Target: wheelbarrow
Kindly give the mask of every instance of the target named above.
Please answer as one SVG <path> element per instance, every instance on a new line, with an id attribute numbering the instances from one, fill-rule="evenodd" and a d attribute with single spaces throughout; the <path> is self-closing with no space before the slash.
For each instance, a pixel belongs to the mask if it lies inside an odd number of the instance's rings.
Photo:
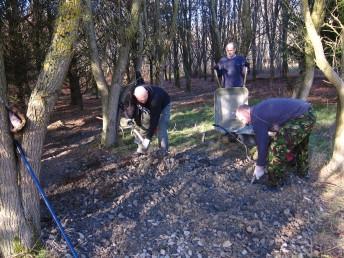
<path id="1" fill-rule="evenodd" d="M 232 139 L 238 141 L 246 146 L 250 146 L 255 145 L 254 133 L 252 127 L 246 126 L 241 121 L 236 118 L 236 110 L 240 105 L 244 104 L 248 104 L 248 89 L 245 87 L 235 87 L 231 88 L 219 88 L 215 91 L 214 100 L 214 126 L 216 130 Z"/>

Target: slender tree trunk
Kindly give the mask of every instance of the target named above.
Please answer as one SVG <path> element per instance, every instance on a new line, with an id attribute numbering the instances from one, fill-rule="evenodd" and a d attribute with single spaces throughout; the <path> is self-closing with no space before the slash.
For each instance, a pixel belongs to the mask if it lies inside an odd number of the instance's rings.
<path id="1" fill-rule="evenodd" d="M 174 82 L 176 87 L 179 88 L 181 87 L 180 82 L 179 64 L 178 44 L 177 39 L 174 39 L 173 42 L 173 64 L 174 78 Z"/>
<path id="2" fill-rule="evenodd" d="M 182 53 L 183 67 L 186 83 L 186 91 L 189 92 L 191 91 L 191 66 L 190 53 L 191 49 L 190 45 L 191 39 L 191 18 L 189 15 L 189 9 L 187 8 L 191 8 L 191 2 L 189 1 L 185 1 L 184 3 L 183 1 L 181 12 L 182 10 L 182 23 L 183 25 L 181 29 L 179 30 L 181 39 Z"/>
<path id="3" fill-rule="evenodd" d="M 77 68 L 76 58 L 74 57 L 73 56 L 70 67 L 68 72 L 69 84 L 71 95 L 71 105 L 76 105 L 81 109 L 79 110 L 83 110 L 83 103 L 81 91 L 80 86 L 79 77 L 78 73 Z"/>
<path id="4" fill-rule="evenodd" d="M 76 39 L 81 11 L 80 5 L 80 1 L 75 0 L 62 2 L 59 9 L 59 15 L 56 24 L 56 28 L 49 51 L 44 62 L 43 67 L 29 101 L 27 113 L 27 125 L 22 137 L 22 146 L 31 165 L 39 177 L 41 165 L 41 155 L 47 126 L 50 114 L 53 108 L 60 88 L 67 73 L 71 58 L 74 43 Z M 14 241 L 26 248 L 32 248 L 38 239 L 40 232 L 40 220 L 39 197 L 36 189 L 30 177 L 21 163 L 16 166 L 14 150 L 12 144 L 11 137 L 8 132 L 7 115 L 1 104 L 0 113 L 0 123 L 1 127 L 0 134 L 1 151 L 3 155 L 0 155 L 0 162 L 2 173 L 0 177 L 2 187 L 0 187 L 0 219 L 2 222 L 0 225 L 0 252 L 3 256 L 8 257 L 13 253 L 13 245 Z M 3 92 L 1 92 L 2 98 L 4 98 Z M 4 77 L 2 68 L 2 73 L 1 77 Z M 2 78 L 0 84 L 4 83 Z M 4 88 L 2 84 L 0 88 Z"/>
<path id="5" fill-rule="evenodd" d="M 108 105 L 109 105 L 108 109 L 108 113 L 109 123 L 107 129 L 105 142 L 104 143 L 105 147 L 109 147 L 112 145 L 117 143 L 118 136 L 117 131 L 118 125 L 119 99 L 123 77 L 128 61 L 129 56 L 130 42 L 126 45 L 120 47 L 118 60 L 112 81 L 111 86 Z"/>
<path id="6" fill-rule="evenodd" d="M 222 47 L 219 28 L 217 24 L 217 18 L 215 5 L 216 0 L 208 0 L 209 8 L 210 12 L 211 24 L 210 22 L 211 36 L 212 42 L 213 56 L 215 60 L 216 64 L 220 59 L 222 54 Z"/>
<path id="7" fill-rule="evenodd" d="M 141 71 L 143 60 L 144 41 L 144 31 L 142 21 L 142 14 L 139 14 L 138 25 L 138 33 L 137 31 L 138 36 L 134 45 L 134 58 L 133 63 L 134 61 L 134 67 L 135 71 Z"/>
<path id="8" fill-rule="evenodd" d="M 271 84 L 273 80 L 275 73 L 275 67 L 274 65 L 276 53 L 275 54 L 276 35 L 276 31 L 278 19 L 278 16 L 280 8 L 280 1 L 282 0 L 274 0 L 269 2 L 269 4 L 267 0 L 264 0 L 264 16 L 266 32 L 269 44 L 269 59 L 270 81 Z"/>
<path id="9" fill-rule="evenodd" d="M 246 0 L 242 2 L 241 22 L 242 34 L 241 43 L 239 47 L 241 55 L 247 56 L 248 55 L 253 36 L 252 34 L 251 17 L 252 16 L 251 11 L 251 0 Z"/>
<path id="10" fill-rule="evenodd" d="M 101 144 L 105 144 L 106 134 L 109 122 L 108 113 L 108 105 L 109 87 L 107 84 L 104 73 L 102 69 L 101 62 L 99 56 L 98 49 L 96 41 L 96 35 L 95 31 L 91 6 L 91 0 L 85 0 L 86 4 L 85 8 L 86 10 L 86 14 L 84 18 L 85 29 L 87 33 L 90 50 L 91 67 L 93 76 L 97 86 L 97 89 L 101 96 L 102 112 L 103 124 L 102 122 Z"/>
<path id="11" fill-rule="evenodd" d="M 289 6 L 289 2 L 287 1 L 282 1 L 281 7 L 282 17 L 282 21 L 281 43 L 282 63 L 281 76 L 286 79 L 288 74 L 288 60 L 287 41 L 288 30 L 289 16 L 289 10 L 288 12 Z"/>
<path id="12" fill-rule="evenodd" d="M 96 37 L 95 33 L 90 0 L 86 0 L 86 4 L 87 14 L 85 18 L 86 31 L 88 35 L 91 52 L 91 63 L 93 75 L 97 84 L 97 88 L 101 94 L 102 102 L 103 132 L 102 130 L 101 144 L 107 147 L 117 143 L 117 128 L 118 104 L 122 81 L 128 61 L 130 47 L 137 34 L 137 30 L 139 23 L 139 15 L 142 5 L 142 0 L 134 0 L 131 5 L 131 11 L 130 24 L 124 31 L 121 41 L 121 46 L 119 50 L 119 55 L 113 75 L 111 86 L 106 83 L 105 77 L 101 67 L 101 63 L 99 58 L 98 49 L 96 43 Z"/>
<path id="13" fill-rule="evenodd" d="M 313 83 L 314 78 L 315 62 L 314 63 L 315 55 L 314 50 L 311 42 L 309 38 L 308 34 L 305 33 L 305 69 L 303 75 L 303 80 L 302 84 L 298 84 L 296 88 L 294 89 L 293 93 L 293 97 L 302 99 L 306 99 L 309 95 L 310 90 Z M 324 20 L 325 12 L 325 2 L 322 0 L 315 0 L 312 10 L 311 18 L 317 32 L 319 32 Z"/>
<path id="14" fill-rule="evenodd" d="M 343 162 L 344 152 L 344 147 L 342 143 L 344 142 L 344 109 L 343 111 L 344 103 L 344 81 L 340 77 L 334 70 L 328 62 L 325 55 L 321 39 L 318 33 L 317 28 L 313 21 L 313 16 L 311 16 L 308 3 L 308 0 L 302 0 L 303 8 L 303 12 L 305 20 L 306 30 L 314 50 L 315 56 L 315 60 L 317 65 L 324 74 L 329 81 L 333 84 L 337 91 L 339 100 L 337 104 L 338 108 L 336 116 L 336 129 L 333 147 L 334 146 L 332 155 L 331 159 L 329 163 L 325 168 L 331 172 L 337 172 L 340 176 L 344 171 L 344 166 Z M 324 4 L 324 0 L 319 0 L 314 4 Z"/>
<path id="15" fill-rule="evenodd" d="M 204 80 L 207 80 L 207 47 L 208 29 L 208 25 L 207 10 L 205 5 L 203 2 L 202 9 L 202 32 L 203 30 L 202 37 L 202 50 L 203 72 L 203 76 Z"/>
<path id="16" fill-rule="evenodd" d="M 256 80 L 257 72 L 257 41 L 256 37 L 257 33 L 258 13 L 259 3 L 258 5 L 258 0 L 254 0 L 253 8 L 254 10 L 252 13 L 252 31 L 253 33 L 251 50 L 252 56 L 252 69 L 251 67 L 252 72 L 252 76 L 253 80 Z"/>

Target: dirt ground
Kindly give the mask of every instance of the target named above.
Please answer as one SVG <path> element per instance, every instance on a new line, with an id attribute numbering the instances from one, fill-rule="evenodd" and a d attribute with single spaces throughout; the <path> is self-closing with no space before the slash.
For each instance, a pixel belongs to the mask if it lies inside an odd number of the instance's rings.
<path id="1" fill-rule="evenodd" d="M 330 220 L 331 233 L 324 231 L 324 225 L 330 221 L 327 201 L 322 196 L 334 185 L 319 182 L 319 171 L 312 171 L 311 178 L 299 178 L 291 173 L 284 187 L 273 189 L 261 184 L 250 184 L 251 166 L 240 146 L 232 142 L 223 143 L 222 139 L 210 140 L 188 149 L 182 149 L 172 146 L 170 156 L 162 158 L 152 149 L 150 155 L 135 157 L 99 147 L 99 136 L 101 129 L 101 120 L 97 118 L 101 115 L 100 100 L 92 96 L 84 96 L 84 111 L 69 106 L 69 96 L 62 94 L 59 99 L 49 125 L 42 160 L 41 181 L 55 210 L 80 257 L 322 257 L 343 257 L 343 247 L 338 244 L 343 235 L 339 225 Z M 205 101 L 211 101 L 216 84 L 210 80 L 194 79 L 192 85 L 192 93 L 186 93 L 166 81 L 164 86 L 172 96 L 172 106 L 199 105 Z M 53 257 L 71 257 L 65 242 L 61 237 L 42 202 L 42 241 Z M 279 80 L 272 84 L 278 86 L 277 90 L 265 79 L 260 79 L 255 82 L 249 81 L 248 86 L 251 97 L 263 98 L 287 94 L 286 82 Z M 334 103 L 336 99 L 335 89 L 317 77 L 310 96 L 311 102 Z M 343 210 L 337 210 L 336 216 L 343 216 Z"/>

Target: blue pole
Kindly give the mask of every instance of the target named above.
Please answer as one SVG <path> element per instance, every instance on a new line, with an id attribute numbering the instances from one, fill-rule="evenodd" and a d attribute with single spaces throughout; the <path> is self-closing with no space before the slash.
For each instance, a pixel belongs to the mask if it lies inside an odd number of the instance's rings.
<path id="1" fill-rule="evenodd" d="M 53 218 L 56 224 L 67 244 L 74 258 L 78 258 L 78 255 L 75 250 L 70 240 L 66 234 L 65 233 L 63 228 L 52 207 L 49 203 L 47 198 L 34 172 L 34 171 L 31 166 L 27 159 L 25 154 L 19 142 L 15 140 L 14 139 L 14 143 L 17 151 L 26 168 L 32 179 L 42 198 L 45 204 Z"/>

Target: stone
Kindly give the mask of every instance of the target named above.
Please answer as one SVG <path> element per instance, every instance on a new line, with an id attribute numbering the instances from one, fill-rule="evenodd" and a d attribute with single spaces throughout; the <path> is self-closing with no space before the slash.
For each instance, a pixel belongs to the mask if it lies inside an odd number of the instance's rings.
<path id="1" fill-rule="evenodd" d="M 228 248 L 232 246 L 232 243 L 228 240 L 226 241 L 222 244 L 223 249 L 224 248 Z"/>

